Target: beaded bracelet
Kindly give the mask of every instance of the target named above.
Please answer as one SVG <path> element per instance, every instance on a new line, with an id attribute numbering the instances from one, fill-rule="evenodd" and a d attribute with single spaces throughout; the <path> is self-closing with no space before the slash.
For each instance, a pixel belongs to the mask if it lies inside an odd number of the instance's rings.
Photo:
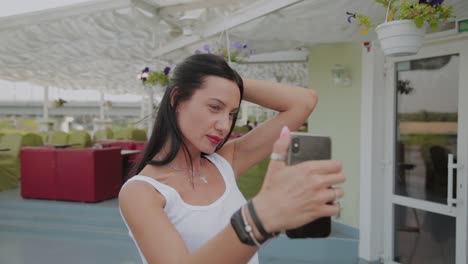
<path id="1" fill-rule="evenodd" d="M 256 246 L 261 247 L 261 244 L 262 243 L 267 240 L 260 241 L 262 242 L 260 243 L 255 237 L 253 233 L 253 229 L 252 228 L 249 224 L 245 215 L 244 209 L 245 211 L 245 206 L 242 206 L 241 209 L 241 214 L 243 219 L 245 230 L 249 235 L 251 240 L 253 241 Z"/>

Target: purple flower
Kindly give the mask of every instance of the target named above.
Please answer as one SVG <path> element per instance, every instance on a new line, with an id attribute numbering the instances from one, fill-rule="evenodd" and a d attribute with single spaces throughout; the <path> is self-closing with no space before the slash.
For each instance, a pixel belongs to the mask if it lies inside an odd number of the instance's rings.
<path id="1" fill-rule="evenodd" d="M 195 49 L 195 54 L 201 54 L 201 52 L 198 48 L 196 51 Z"/>
<path id="2" fill-rule="evenodd" d="M 347 12 L 346 11 L 346 15 L 348 15 L 347 22 L 351 24 L 352 23 L 351 19 L 356 18 L 356 14 L 355 13 Z"/>
<path id="3" fill-rule="evenodd" d="M 145 67 L 142 72 L 142 73 L 149 72 L 149 67 Z"/>
<path id="4" fill-rule="evenodd" d="M 245 44 L 241 47 L 244 49 L 246 49 L 248 47 L 247 44 Z"/>
<path id="5" fill-rule="evenodd" d="M 206 52 L 210 53 L 210 48 L 208 44 L 205 44 L 203 47 L 203 48 Z"/>
<path id="6" fill-rule="evenodd" d="M 419 0 L 419 3 L 422 4 L 427 4 L 433 6 L 440 5 L 445 1 L 443 0 Z"/>
<path id="7" fill-rule="evenodd" d="M 168 75 L 171 69 L 170 67 L 166 66 L 164 69 L 164 74 L 167 75 Z"/>
<path id="8" fill-rule="evenodd" d="M 235 42 L 230 45 L 232 46 L 237 50 L 241 50 L 242 48 L 242 44 L 236 41 L 233 41 Z"/>

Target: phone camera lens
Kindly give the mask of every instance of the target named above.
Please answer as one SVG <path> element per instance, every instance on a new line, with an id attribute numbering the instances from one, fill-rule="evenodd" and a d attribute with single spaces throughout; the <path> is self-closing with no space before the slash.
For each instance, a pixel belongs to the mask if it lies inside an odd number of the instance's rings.
<path id="1" fill-rule="evenodd" d="M 292 141 L 292 152 L 294 153 L 298 153 L 300 148 L 300 143 L 299 138 L 293 138 Z"/>

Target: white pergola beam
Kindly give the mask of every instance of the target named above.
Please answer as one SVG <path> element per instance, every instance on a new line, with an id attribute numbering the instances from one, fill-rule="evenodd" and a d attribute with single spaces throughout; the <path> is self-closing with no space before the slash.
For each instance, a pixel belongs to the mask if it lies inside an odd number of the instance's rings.
<path id="1" fill-rule="evenodd" d="M 176 5 L 180 5 L 196 3 L 201 3 L 207 0 L 159 0 L 157 1 L 160 7 L 171 6 Z"/>
<path id="2" fill-rule="evenodd" d="M 269 14 L 275 11 L 303 1 L 304 0 L 264 0 L 254 4 L 254 6 L 249 6 L 231 16 L 216 19 L 205 24 L 209 25 L 201 30 L 200 36 L 189 36 L 191 37 L 182 36 L 168 43 L 164 46 L 156 50 L 153 54 L 153 58 L 156 58 L 189 45 L 193 44 L 222 32 Z"/>
<path id="3" fill-rule="evenodd" d="M 242 60 L 242 63 L 273 63 L 296 62 L 304 62 L 308 60 L 308 50 L 291 50 L 289 51 L 281 51 L 269 53 L 265 53 L 253 55 L 250 55 L 249 57 Z"/>
<path id="4" fill-rule="evenodd" d="M 2 30 L 14 27 L 36 24 L 46 21 L 62 19 L 68 18 L 73 16 L 89 14 L 109 10 L 124 8 L 132 6 L 132 0 L 99 0 L 97 1 L 87 2 L 43 10 L 29 13 L 10 16 L 4 18 L 0 18 L 0 30 Z"/>
<path id="5" fill-rule="evenodd" d="M 189 3 L 179 4 L 164 7 L 159 9 L 159 14 L 164 16 L 165 15 L 170 15 L 175 14 L 186 11 L 204 8 L 211 8 L 220 6 L 224 6 L 227 4 L 232 2 L 232 0 L 205 0 L 203 1 L 197 1 Z"/>

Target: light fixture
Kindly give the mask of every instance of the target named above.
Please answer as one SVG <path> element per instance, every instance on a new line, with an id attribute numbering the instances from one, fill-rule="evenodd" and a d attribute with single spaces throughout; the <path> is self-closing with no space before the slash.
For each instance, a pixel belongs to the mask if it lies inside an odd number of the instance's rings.
<path id="1" fill-rule="evenodd" d="M 190 10 L 184 11 L 182 15 L 179 19 L 181 23 L 182 32 L 184 36 L 189 36 L 193 35 L 193 31 L 195 24 L 200 17 L 202 13 L 204 10 L 200 8 L 201 9 Z"/>
<path id="2" fill-rule="evenodd" d="M 180 19 L 182 27 L 182 34 L 185 36 L 189 36 L 193 35 L 193 28 L 195 23 L 197 19 L 189 16 L 184 16 L 180 18 Z"/>
<path id="3" fill-rule="evenodd" d="M 339 64 L 334 64 L 331 70 L 333 84 L 336 86 L 351 86 L 352 82 L 351 72 L 349 68 L 343 65 Z"/>

